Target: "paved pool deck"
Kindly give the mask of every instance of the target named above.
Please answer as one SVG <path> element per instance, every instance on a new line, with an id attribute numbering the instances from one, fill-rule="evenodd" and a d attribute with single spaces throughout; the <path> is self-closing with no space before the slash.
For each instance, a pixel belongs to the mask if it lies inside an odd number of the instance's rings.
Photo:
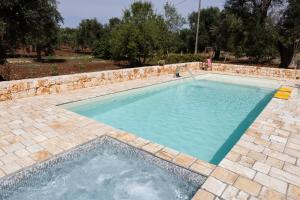
<path id="1" fill-rule="evenodd" d="M 193 200 L 223 199 L 227 200 L 236 199 L 268 199 L 272 200 L 281 199 L 290 199 L 295 200 L 300 199 L 300 89 L 295 86 L 296 81 L 286 81 L 285 84 L 293 87 L 292 97 L 288 100 L 272 99 L 268 105 L 229 153 L 218 166 L 213 165 L 155 143 L 150 142 L 133 134 L 122 131 L 64 109 L 57 105 L 133 89 L 175 80 L 171 74 L 144 79 L 140 79 L 94 87 L 57 94 L 38 96 L 0 102 L 0 177 L 4 177 L 22 169 L 48 159 L 58 154 L 101 136 L 107 135 L 181 166 L 192 170 L 208 177 L 206 181 L 195 195 Z"/>

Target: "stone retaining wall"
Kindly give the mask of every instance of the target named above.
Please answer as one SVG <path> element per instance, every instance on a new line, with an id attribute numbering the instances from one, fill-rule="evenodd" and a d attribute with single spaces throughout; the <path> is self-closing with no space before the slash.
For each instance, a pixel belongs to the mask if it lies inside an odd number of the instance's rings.
<path id="1" fill-rule="evenodd" d="M 17 80 L 17 81 L 0 82 L 0 101 L 12 100 L 15 99 L 40 95 L 47 94 L 59 93 L 78 89 L 90 87 L 99 86 L 112 83 L 120 82 L 137 79 L 141 79 L 150 77 L 170 74 L 174 73 L 177 66 L 182 64 L 172 64 L 174 65 L 156 66 L 145 67 L 117 70 L 96 72 L 59 76 L 48 77 L 32 79 Z M 199 63 L 186 63 L 191 70 L 195 70 L 199 69 Z"/>
<path id="2" fill-rule="evenodd" d="M 33 79 L 28 79 L 4 82 L 0 82 L 0 101 L 11 100 L 26 97 L 28 97 L 46 94 L 60 93 L 73 90 L 84 88 L 104 85 L 112 83 L 120 82 L 137 79 L 140 79 L 157 76 L 170 74 L 174 74 L 176 67 L 184 64 L 172 64 L 174 65 L 157 66 L 143 67 L 137 68 L 98 72 L 69 75 L 48 77 Z M 258 76 L 263 76 L 275 78 L 290 79 L 295 78 L 295 70 L 287 69 L 266 68 L 251 66 L 247 66 L 224 64 L 214 64 L 212 71 L 217 72 L 238 74 Z M 194 62 L 196 63 L 186 63 L 192 71 L 198 70 L 202 63 Z M 297 77 L 300 77 L 300 72 L 298 69 L 297 73 Z"/>
<path id="3" fill-rule="evenodd" d="M 289 69 L 271 68 L 266 67 L 248 66 L 241 65 L 223 64 L 215 63 L 213 66 L 213 71 L 218 72 L 228 73 L 235 74 L 240 74 L 254 76 L 261 76 L 273 78 L 284 79 L 291 79 L 300 78 L 300 70 Z"/>

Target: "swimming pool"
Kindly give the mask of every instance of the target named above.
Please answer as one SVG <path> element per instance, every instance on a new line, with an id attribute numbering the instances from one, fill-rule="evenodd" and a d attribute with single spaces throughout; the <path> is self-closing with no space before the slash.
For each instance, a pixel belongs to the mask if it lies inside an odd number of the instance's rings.
<path id="1" fill-rule="evenodd" d="M 70 151 L 55 157 L 48 161 L 41 163 L 0 180 L 0 199 L 5 200 L 84 200 L 92 200 L 101 199 L 110 200 L 118 199 L 129 200 L 163 200 L 167 199 L 182 200 L 186 200 L 191 199 L 197 190 L 203 183 L 206 179 L 206 177 L 177 166 L 137 149 L 108 137 L 95 139 L 91 142 L 82 145 Z"/>
<path id="2" fill-rule="evenodd" d="M 213 164 L 218 164 L 225 156 L 246 130 L 256 118 L 272 98 L 277 84 L 270 81 L 247 78 L 239 78 L 227 76 L 203 77 L 195 81 L 191 80 L 185 80 L 137 90 L 125 92 L 114 95 L 94 99 L 66 105 L 63 106 L 72 111 L 96 120 L 110 125 L 116 128 L 130 132 L 149 140 L 172 148 L 179 151 L 209 162 Z"/>

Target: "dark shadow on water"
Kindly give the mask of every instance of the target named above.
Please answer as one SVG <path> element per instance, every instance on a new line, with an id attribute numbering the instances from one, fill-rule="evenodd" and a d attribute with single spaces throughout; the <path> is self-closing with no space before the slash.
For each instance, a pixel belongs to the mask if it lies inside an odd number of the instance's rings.
<path id="1" fill-rule="evenodd" d="M 255 107 L 246 117 L 233 132 L 230 136 L 218 150 L 210 161 L 210 163 L 214 164 L 216 165 L 220 163 L 221 161 L 227 154 L 237 142 L 254 121 L 270 101 L 272 98 L 275 92 L 272 92 L 269 94 L 260 101 Z"/>
<path id="2" fill-rule="evenodd" d="M 194 84 L 193 84 L 190 86 L 196 89 L 203 89 L 204 87 L 200 85 Z"/>

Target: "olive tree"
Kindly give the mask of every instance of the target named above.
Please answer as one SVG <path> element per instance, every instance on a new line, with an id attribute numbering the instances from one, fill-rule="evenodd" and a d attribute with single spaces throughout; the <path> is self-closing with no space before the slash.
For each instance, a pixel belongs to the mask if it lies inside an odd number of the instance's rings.
<path id="1" fill-rule="evenodd" d="M 53 49 L 53 45 L 57 43 L 57 35 L 59 28 L 59 23 L 63 22 L 63 19 L 59 12 L 57 8 L 57 0 L 11 0 L 9 1 L 0 1 L 0 22 L 5 25 L 2 31 L 2 35 L 0 47 L 5 49 L 5 52 L 10 49 L 14 49 L 22 45 L 28 45 L 30 44 L 35 46 L 37 51 L 37 58 L 41 59 L 42 50 L 48 52 Z"/>
<path id="2" fill-rule="evenodd" d="M 133 3 L 130 8 L 124 11 L 123 17 L 121 22 L 116 29 L 113 30 L 111 38 L 111 49 L 113 58 L 120 60 L 127 60 L 132 65 L 142 65 L 150 58 L 161 51 L 163 51 L 164 43 L 164 39 L 163 35 L 166 33 L 167 29 L 166 25 L 162 16 L 157 15 L 153 10 L 153 5 L 149 2 L 144 2 L 138 1 Z"/>
<path id="3" fill-rule="evenodd" d="M 92 49 L 96 41 L 101 38 L 102 32 L 103 32 L 103 28 L 102 24 L 97 21 L 97 19 L 85 19 L 80 22 L 77 33 L 77 45 L 82 49 L 88 48 Z"/>
<path id="4" fill-rule="evenodd" d="M 295 40 L 300 38 L 300 0 L 288 0 L 288 5 L 282 16 L 279 21 L 277 27 L 278 25 L 279 34 L 280 36 L 278 42 L 278 47 L 281 58 L 281 63 L 279 67 L 284 68 L 288 67 L 292 60 L 294 53 L 294 44 Z"/>

